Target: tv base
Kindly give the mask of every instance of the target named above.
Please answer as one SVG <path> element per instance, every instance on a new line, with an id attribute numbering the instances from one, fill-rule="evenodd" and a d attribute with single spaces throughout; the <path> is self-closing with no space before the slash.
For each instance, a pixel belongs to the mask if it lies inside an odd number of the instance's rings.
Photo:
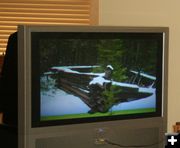
<path id="1" fill-rule="evenodd" d="M 135 119 L 130 122 L 126 120 L 123 121 L 98 123 L 79 124 L 71 126 L 62 126 L 57 129 L 49 127 L 45 130 L 39 128 L 35 130 L 32 130 L 31 134 L 25 135 L 21 135 L 26 137 L 26 143 L 24 143 L 26 148 L 56 148 L 63 147 L 70 148 L 74 147 L 89 148 L 94 148 L 100 146 L 104 148 L 110 148 L 115 144 L 123 146 L 148 146 L 152 145 L 151 148 L 164 148 L 164 140 L 163 140 L 165 136 L 164 125 L 161 118 L 149 118 L 145 119 Z M 98 142 L 100 139 L 105 141 Z"/>

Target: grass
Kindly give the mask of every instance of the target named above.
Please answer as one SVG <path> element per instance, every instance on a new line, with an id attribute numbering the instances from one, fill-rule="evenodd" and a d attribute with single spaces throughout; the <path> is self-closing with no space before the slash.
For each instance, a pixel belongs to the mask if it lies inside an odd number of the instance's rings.
<path id="1" fill-rule="evenodd" d="M 136 114 L 140 113 L 144 113 L 155 112 L 155 108 L 144 108 L 146 109 L 141 109 L 127 110 L 119 111 L 115 111 L 104 113 L 98 113 L 100 112 L 92 114 L 87 113 L 77 114 L 62 115 L 56 116 L 41 116 L 41 121 L 57 120 L 73 119 L 80 118 L 85 118 L 100 117 L 108 116 L 123 115 Z"/>

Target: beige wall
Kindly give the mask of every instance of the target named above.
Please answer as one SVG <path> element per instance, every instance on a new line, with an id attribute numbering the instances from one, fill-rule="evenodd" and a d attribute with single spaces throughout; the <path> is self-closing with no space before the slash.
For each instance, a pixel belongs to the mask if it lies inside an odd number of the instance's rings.
<path id="1" fill-rule="evenodd" d="M 99 21 L 99 25 L 106 25 L 129 26 L 162 26 L 169 27 L 170 31 L 169 48 L 169 64 L 168 97 L 168 132 L 172 132 L 172 126 L 176 121 L 180 121 L 180 1 L 178 0 L 99 0 L 99 14 L 100 12 Z"/>

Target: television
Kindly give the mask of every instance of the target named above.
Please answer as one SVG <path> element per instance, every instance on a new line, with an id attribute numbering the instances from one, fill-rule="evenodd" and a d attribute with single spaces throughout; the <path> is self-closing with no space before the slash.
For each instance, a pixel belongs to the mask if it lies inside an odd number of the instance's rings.
<path id="1" fill-rule="evenodd" d="M 73 130 L 74 136 L 70 136 L 70 139 L 78 139 L 75 135 L 82 132 L 82 128 L 86 138 L 100 136 L 104 136 L 111 140 L 113 134 L 112 131 L 120 126 L 119 133 L 124 133 L 124 128 L 127 129 L 128 136 L 131 131 L 133 136 L 129 136 L 132 140 L 132 144 L 138 145 L 138 142 L 133 143 L 137 137 L 139 131 L 143 135 L 149 135 L 151 140 L 147 144 L 157 143 L 155 147 L 162 145 L 161 139 L 166 129 L 166 121 L 167 74 L 167 59 L 168 31 L 168 27 L 143 27 L 87 26 L 20 26 L 18 34 L 19 42 L 18 56 L 19 64 L 18 72 L 19 76 L 19 126 L 20 132 L 25 136 L 20 136 L 20 144 L 27 148 L 33 146 L 27 142 L 28 136 L 35 140 L 33 147 L 41 148 L 43 144 L 48 146 L 47 141 L 57 147 L 56 140 L 70 132 L 69 129 Z M 64 147 L 71 147 L 70 145 L 79 140 L 72 140 L 71 144 L 65 142 Z M 96 138 L 95 144 L 102 144 L 100 139 Z M 95 132 L 90 137 L 88 128 Z M 41 134 L 43 138 L 36 138 Z M 153 135 L 157 139 L 151 139 Z M 139 141 L 141 145 L 145 144 Z"/>

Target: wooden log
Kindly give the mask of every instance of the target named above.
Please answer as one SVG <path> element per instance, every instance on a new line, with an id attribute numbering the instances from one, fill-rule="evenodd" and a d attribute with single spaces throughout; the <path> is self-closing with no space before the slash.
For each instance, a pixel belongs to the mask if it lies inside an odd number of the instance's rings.
<path id="1" fill-rule="evenodd" d="M 61 87 L 67 91 L 68 91 L 78 96 L 78 98 L 79 96 L 81 100 L 91 108 L 92 106 L 90 102 L 90 98 L 89 98 L 88 94 L 86 94 L 82 91 L 76 87 L 74 87 L 70 84 L 73 84 L 64 79 L 61 79 Z"/>

